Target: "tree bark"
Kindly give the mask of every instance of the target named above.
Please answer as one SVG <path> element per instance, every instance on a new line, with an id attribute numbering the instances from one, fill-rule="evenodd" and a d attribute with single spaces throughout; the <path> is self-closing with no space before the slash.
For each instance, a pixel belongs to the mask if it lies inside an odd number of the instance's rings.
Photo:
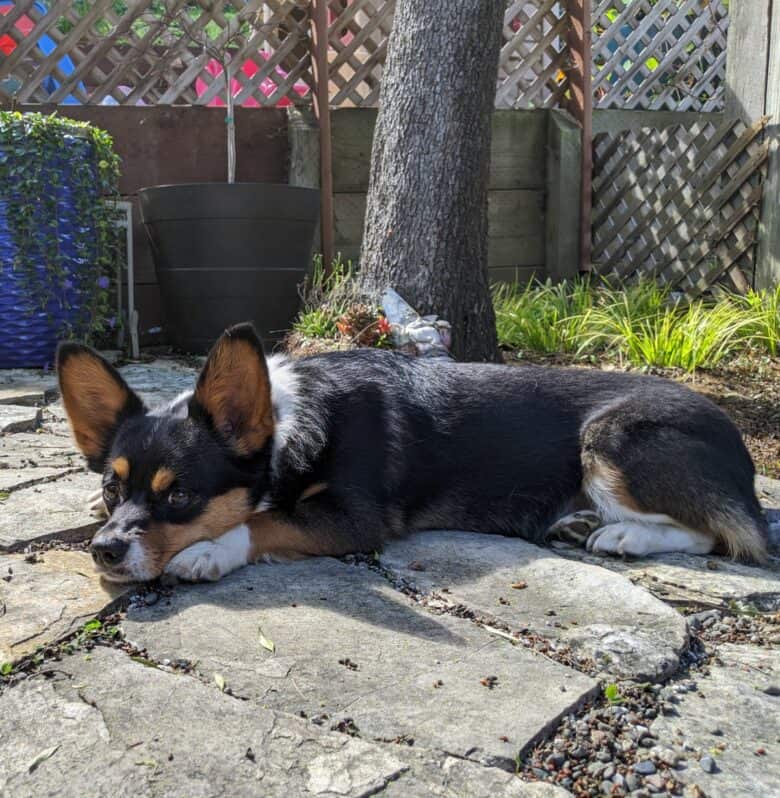
<path id="1" fill-rule="evenodd" d="M 378 296 L 390 285 L 422 314 L 436 314 L 453 324 L 453 355 L 462 360 L 498 360 L 494 312 L 490 297 L 487 270 L 487 194 L 491 137 L 491 128 L 505 0 L 449 0 L 445 5 L 424 0 L 398 0 L 384 69 L 379 113 L 373 142 L 366 219 L 360 259 L 359 284 L 365 293 Z"/>

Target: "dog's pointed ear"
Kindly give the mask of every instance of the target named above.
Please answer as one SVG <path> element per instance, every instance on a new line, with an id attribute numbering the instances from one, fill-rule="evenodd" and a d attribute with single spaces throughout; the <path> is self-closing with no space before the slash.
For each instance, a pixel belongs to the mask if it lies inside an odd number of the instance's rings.
<path id="1" fill-rule="evenodd" d="M 199 378 L 190 406 L 190 416 L 194 418 L 205 417 L 225 442 L 240 456 L 251 456 L 263 448 L 273 433 L 273 416 L 270 381 L 261 343 L 251 324 L 239 324 L 227 330 L 212 348 Z"/>
<path id="2" fill-rule="evenodd" d="M 91 470 L 101 472 L 116 432 L 122 421 L 136 414 L 143 413 L 145 409 L 140 399 L 127 385 L 117 370 L 92 348 L 76 343 L 66 342 L 59 345 L 56 357 L 56 368 L 63 402 L 77 446 L 87 459 Z"/>

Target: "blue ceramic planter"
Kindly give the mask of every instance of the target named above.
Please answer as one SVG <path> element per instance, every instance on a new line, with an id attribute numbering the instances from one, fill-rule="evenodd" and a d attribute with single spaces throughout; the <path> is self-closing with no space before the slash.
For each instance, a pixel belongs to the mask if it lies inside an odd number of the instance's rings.
<path id="1" fill-rule="evenodd" d="M 14 185 L 0 185 L 0 368 L 45 367 L 53 363 L 57 341 L 68 333 L 78 335 L 84 332 L 83 304 L 93 287 L 84 284 L 84 268 L 92 254 L 79 249 L 78 240 L 84 241 L 85 221 L 79 218 L 75 202 L 71 165 L 90 156 L 91 143 L 83 139 L 65 136 L 61 150 L 51 159 L 50 168 L 60 176 L 54 189 L 49 185 L 41 185 L 40 196 L 51 196 L 53 191 L 56 201 L 56 218 L 39 218 L 40 228 L 56 223 L 60 250 L 63 255 L 62 273 L 49 288 L 50 299 L 44 309 L 30 290 L 30 274 L 23 274 L 13 266 L 17 248 L 13 230 L 9 227 L 8 206 L 14 199 Z M 1 146 L 0 159 L 19 159 L 18 168 L 25 169 L 21 157 L 12 147 Z M 50 279 L 46 276 L 42 251 L 37 269 L 43 286 Z M 93 230 L 86 240 L 95 241 L 96 235 Z"/>

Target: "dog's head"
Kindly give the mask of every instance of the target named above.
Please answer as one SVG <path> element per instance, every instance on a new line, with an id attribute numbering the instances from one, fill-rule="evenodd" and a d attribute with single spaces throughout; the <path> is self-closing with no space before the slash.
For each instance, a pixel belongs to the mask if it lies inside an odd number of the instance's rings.
<path id="1" fill-rule="evenodd" d="M 57 371 L 63 400 L 76 442 L 92 470 L 102 473 L 103 497 L 110 519 L 93 537 L 91 552 L 99 571 L 110 581 L 148 580 L 159 576 L 172 556 L 199 540 L 215 538 L 248 519 L 267 486 L 274 424 L 269 377 L 260 342 L 250 325 L 240 325 L 227 331 L 217 342 L 208 357 L 193 393 L 157 410 L 147 410 L 117 371 L 92 349 L 72 342 L 60 345 L 57 357 Z"/>

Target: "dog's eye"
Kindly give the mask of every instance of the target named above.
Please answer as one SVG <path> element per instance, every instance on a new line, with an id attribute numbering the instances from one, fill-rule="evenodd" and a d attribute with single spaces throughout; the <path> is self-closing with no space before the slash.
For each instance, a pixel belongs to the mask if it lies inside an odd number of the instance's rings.
<path id="1" fill-rule="evenodd" d="M 168 502 L 171 506 L 179 508 L 183 507 L 189 503 L 191 499 L 191 494 L 186 490 L 179 488 L 173 488 L 168 494 Z"/>
<path id="2" fill-rule="evenodd" d="M 121 493 L 118 483 L 114 482 L 110 482 L 103 486 L 103 497 L 105 504 L 112 505 L 120 501 Z"/>

